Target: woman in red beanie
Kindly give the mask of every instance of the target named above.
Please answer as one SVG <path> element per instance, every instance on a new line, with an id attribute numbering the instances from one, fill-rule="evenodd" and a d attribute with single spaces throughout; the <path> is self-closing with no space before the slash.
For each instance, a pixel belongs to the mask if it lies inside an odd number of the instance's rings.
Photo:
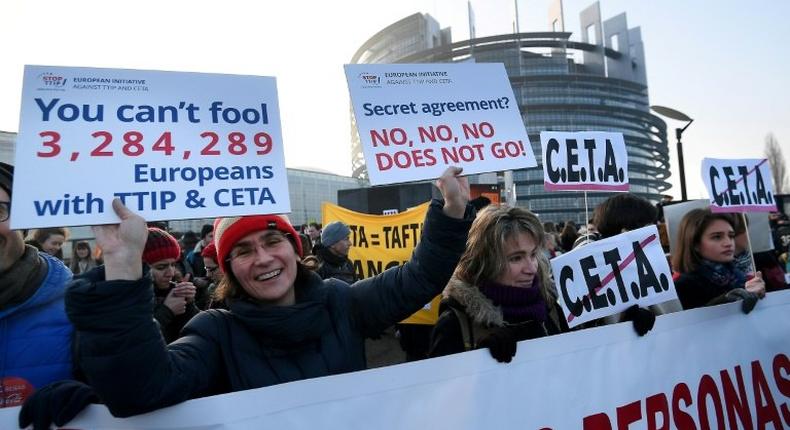
<path id="1" fill-rule="evenodd" d="M 150 227 L 141 260 L 149 266 L 154 288 L 154 305 L 153 316 L 159 324 L 161 332 L 167 344 L 177 339 L 181 330 L 187 322 L 199 312 L 194 302 L 196 291 L 195 286 L 190 282 L 173 282 L 176 274 L 176 266 L 181 254 L 181 249 L 176 239 L 165 231 L 154 227 Z"/>
<path id="2" fill-rule="evenodd" d="M 144 274 L 140 263 L 146 235 L 144 220 L 116 200 L 112 204 L 122 223 L 94 228 L 98 242 L 104 251 L 106 274 L 103 278 L 80 278 L 67 291 L 67 310 L 79 334 L 79 349 L 82 368 L 96 393 L 116 417 L 139 414 L 198 397 L 269 386 L 292 381 L 366 369 L 364 339 L 378 335 L 384 329 L 414 313 L 444 289 L 463 251 L 475 210 L 468 205 L 469 187 L 459 168 L 451 167 L 436 181 L 445 201 L 434 200 L 427 213 L 420 242 L 408 263 L 355 283 L 353 287 L 336 279 L 323 280 L 301 264 L 301 242 L 285 216 L 261 215 L 217 219 L 215 223 L 215 240 L 219 264 L 225 275 L 220 288 L 228 310 L 202 311 L 183 328 L 182 337 L 167 346 L 155 333 L 157 329 L 150 312 L 151 282 Z M 51 409 L 68 402 L 42 401 L 36 405 Z M 51 397 L 69 396 L 73 393 L 54 393 Z"/>

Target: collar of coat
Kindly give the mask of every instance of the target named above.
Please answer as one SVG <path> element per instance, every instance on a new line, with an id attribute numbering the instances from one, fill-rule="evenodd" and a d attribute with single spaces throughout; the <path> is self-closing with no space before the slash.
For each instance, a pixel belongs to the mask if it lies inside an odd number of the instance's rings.
<path id="1" fill-rule="evenodd" d="M 493 326 L 503 326 L 505 322 L 503 318 L 502 310 L 483 294 L 478 287 L 461 280 L 453 276 L 443 291 L 443 297 L 448 298 L 452 298 L 464 306 L 466 314 L 472 319 L 474 323 L 488 327 Z"/>

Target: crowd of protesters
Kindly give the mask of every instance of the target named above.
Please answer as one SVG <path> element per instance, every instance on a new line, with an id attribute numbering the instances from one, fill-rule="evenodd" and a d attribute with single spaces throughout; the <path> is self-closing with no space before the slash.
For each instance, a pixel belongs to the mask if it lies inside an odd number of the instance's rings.
<path id="1" fill-rule="evenodd" d="M 426 217 L 422 237 L 409 262 L 361 281 L 349 258 L 350 228 L 341 222 L 293 226 L 284 215 L 257 215 L 219 218 L 196 233 L 177 235 L 146 222 L 116 200 L 113 205 L 121 224 L 94 227 L 96 248 L 86 241 L 75 241 L 69 267 L 62 262 L 62 245 L 69 240 L 67 228 L 33 229 L 26 238 L 9 228 L 13 167 L 0 163 L 0 356 L 0 407 L 22 405 L 19 425 L 47 429 L 50 423 L 63 425 L 90 403 L 103 402 L 116 417 L 139 414 L 198 397 L 365 369 L 365 338 L 375 338 L 441 293 L 442 299 L 438 322 L 418 332 L 402 327 L 402 334 L 415 333 L 408 357 L 418 359 L 484 348 L 499 362 L 511 362 L 519 341 L 570 331 L 558 306 L 549 259 L 587 244 L 662 221 L 662 212 L 642 197 L 618 193 L 598 206 L 587 224 L 543 222 L 527 209 L 469 201 L 469 187 L 459 168 L 449 168 L 436 182 L 444 200 L 433 200 Z M 687 213 L 680 223 L 675 251 L 670 257 L 680 303 L 628 308 L 623 314 L 596 321 L 592 326 L 629 320 L 640 337 L 649 333 L 658 314 L 742 300 L 742 311 L 749 313 L 769 291 L 787 288 L 784 275 L 790 237 L 790 223 L 784 215 L 772 215 L 770 222 L 777 250 L 752 257 L 738 239 L 747 228 L 741 217 L 698 209 Z"/>

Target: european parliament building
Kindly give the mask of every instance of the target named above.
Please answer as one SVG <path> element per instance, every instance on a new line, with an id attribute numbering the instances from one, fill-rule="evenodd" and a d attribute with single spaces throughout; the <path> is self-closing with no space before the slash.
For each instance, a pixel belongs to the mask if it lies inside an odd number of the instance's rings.
<path id="1" fill-rule="evenodd" d="M 657 203 L 669 186 L 669 158 L 665 121 L 650 113 L 643 44 L 639 27 L 628 29 L 625 13 L 602 21 L 599 4 L 594 3 L 580 13 L 581 41 L 571 40 L 571 33 L 565 31 L 561 0 L 555 0 L 549 12 L 550 32 L 525 32 L 477 38 L 473 36 L 469 40 L 451 43 L 451 28 L 442 28 L 432 16 L 418 13 L 407 17 L 381 30 L 362 45 L 352 58 L 351 63 L 385 63 L 502 62 L 505 66 L 539 165 L 541 165 L 540 131 L 607 131 L 623 133 L 629 158 L 630 191 Z M 548 192 L 544 190 L 543 171 L 540 167 L 514 171 L 513 175 L 518 205 L 530 209 L 546 221 L 585 221 L 584 193 L 578 192 Z M 367 175 L 360 143 L 352 113 L 352 176 L 364 179 Z M 590 211 L 611 194 L 591 191 L 587 196 Z M 476 182 L 497 181 L 490 173 Z"/>

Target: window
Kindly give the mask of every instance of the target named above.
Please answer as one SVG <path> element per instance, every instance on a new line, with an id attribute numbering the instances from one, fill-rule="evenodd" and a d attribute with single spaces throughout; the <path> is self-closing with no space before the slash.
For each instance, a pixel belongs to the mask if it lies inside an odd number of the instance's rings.
<path id="1" fill-rule="evenodd" d="M 587 40 L 587 42 L 591 44 L 597 44 L 595 26 L 593 23 L 586 28 Z"/>
<path id="2" fill-rule="evenodd" d="M 610 37 L 610 45 L 611 49 L 612 49 L 619 52 L 620 51 L 619 46 L 619 34 L 615 34 Z"/>

